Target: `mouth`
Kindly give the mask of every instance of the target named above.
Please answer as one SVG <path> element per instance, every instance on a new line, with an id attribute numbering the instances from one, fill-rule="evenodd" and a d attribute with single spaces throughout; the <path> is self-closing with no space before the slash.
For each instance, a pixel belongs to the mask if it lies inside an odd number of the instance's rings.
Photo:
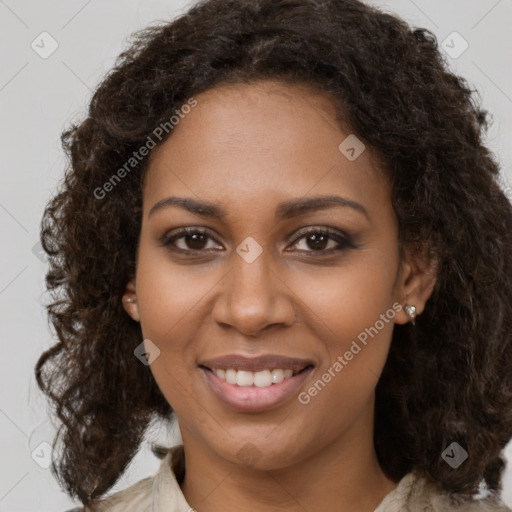
<path id="1" fill-rule="evenodd" d="M 236 356 L 231 356 L 200 363 L 198 367 L 210 392 L 225 405 L 239 412 L 261 412 L 278 407 L 298 392 L 302 384 L 314 370 L 315 366 L 312 362 L 306 360 L 269 356 L 254 359 Z"/>

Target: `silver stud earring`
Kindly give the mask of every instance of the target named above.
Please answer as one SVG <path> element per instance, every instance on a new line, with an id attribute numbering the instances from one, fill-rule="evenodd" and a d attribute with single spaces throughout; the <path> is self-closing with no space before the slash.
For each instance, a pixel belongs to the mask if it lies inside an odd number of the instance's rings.
<path id="1" fill-rule="evenodd" d="M 134 298 L 127 298 L 126 297 L 125 302 L 130 303 L 135 303 L 136 301 L 136 299 Z"/>
<path id="2" fill-rule="evenodd" d="M 415 306 L 413 305 L 405 305 L 404 309 L 406 313 L 409 317 L 411 320 L 411 322 L 414 326 L 415 324 L 415 319 L 417 315 L 417 311 Z"/>

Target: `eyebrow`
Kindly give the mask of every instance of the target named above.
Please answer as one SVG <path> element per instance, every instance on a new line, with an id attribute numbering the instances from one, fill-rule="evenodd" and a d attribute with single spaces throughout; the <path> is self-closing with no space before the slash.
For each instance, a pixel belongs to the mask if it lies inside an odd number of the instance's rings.
<path id="1" fill-rule="evenodd" d="M 333 195 L 308 198 L 299 198 L 286 201 L 279 204 L 276 209 L 275 218 L 281 220 L 288 219 L 314 211 L 336 207 L 348 207 L 362 214 L 370 221 L 370 217 L 368 211 L 361 204 L 349 199 Z M 174 206 L 180 207 L 190 212 L 201 216 L 219 219 L 223 218 L 228 214 L 220 206 L 206 201 L 190 198 L 171 196 L 158 201 L 150 210 L 148 216 L 149 217 L 160 210 Z"/>

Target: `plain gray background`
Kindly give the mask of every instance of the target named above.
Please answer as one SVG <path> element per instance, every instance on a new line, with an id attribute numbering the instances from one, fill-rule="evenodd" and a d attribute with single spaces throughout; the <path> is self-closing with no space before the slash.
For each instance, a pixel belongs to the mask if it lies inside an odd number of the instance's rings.
<path id="1" fill-rule="evenodd" d="M 59 488 L 49 469 L 44 468 L 51 454 L 46 443 L 51 444 L 54 432 L 44 400 L 36 386 L 32 370 L 40 353 L 51 344 L 45 313 L 41 305 L 46 267 L 37 250 L 39 224 L 44 206 L 62 176 L 65 163 L 59 140 L 60 132 L 72 122 L 82 119 L 91 94 L 99 80 L 112 65 L 128 36 L 134 31 L 154 21 L 169 20 L 186 9 L 189 4 L 179 0 L 112 0 L 107 2 L 98 0 L 0 0 L 0 30 L 2 65 L 0 71 L 0 101 L 2 118 L 0 216 L 2 255 L 0 282 L 0 310 L 2 314 L 2 354 L 0 420 L 0 511 L 59 511 L 74 504 Z M 431 29 L 444 44 L 451 67 L 467 79 L 480 93 L 484 106 L 493 114 L 494 122 L 486 141 L 503 166 L 503 179 L 512 197 L 512 154 L 512 75 L 510 65 L 512 0 L 370 0 L 375 4 L 400 15 L 413 25 Z M 158 464 L 145 443 L 126 475 L 120 480 L 115 489 L 123 488 L 155 471 Z M 169 433 L 156 424 L 149 437 L 179 441 L 179 433 L 175 427 Z M 504 500 L 512 507 L 512 471 L 508 468 L 504 482 Z M 512 444 L 508 445 L 507 458 L 512 460 Z M 59 46 L 50 56 L 53 44 Z"/>

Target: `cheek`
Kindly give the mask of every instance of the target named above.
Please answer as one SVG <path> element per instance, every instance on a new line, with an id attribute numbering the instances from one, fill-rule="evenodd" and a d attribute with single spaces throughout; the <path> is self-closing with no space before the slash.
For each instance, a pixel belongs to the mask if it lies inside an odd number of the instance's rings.
<path id="1" fill-rule="evenodd" d="M 174 339 L 179 346 L 180 338 L 175 332 L 182 330 L 197 314 L 204 307 L 204 303 L 207 297 L 216 281 L 214 272 L 189 266 L 180 266 L 173 264 L 164 256 L 141 252 L 137 273 L 137 292 L 141 326 L 145 338 L 160 340 Z"/>
<path id="2" fill-rule="evenodd" d="M 394 324 L 395 311 L 392 306 L 392 302 L 383 288 L 380 296 L 373 286 L 366 291 L 359 288 L 359 293 L 341 292 L 332 295 L 332 300 L 328 306 L 324 305 L 321 318 L 329 328 L 327 337 L 322 339 L 325 350 L 324 365 L 315 372 L 315 376 L 302 391 L 297 398 L 310 418 L 316 418 L 321 423 L 328 414 L 329 425 L 322 424 L 326 436 L 334 435 L 345 428 L 366 409 L 368 413 L 369 402 L 373 397 L 374 391 L 388 355 Z"/>
<path id="3" fill-rule="evenodd" d="M 382 338 L 386 339 L 391 337 L 394 316 L 395 312 L 392 307 L 394 300 L 394 278 L 398 263 L 393 254 L 377 256 L 372 252 L 354 254 L 347 263 L 327 270 L 323 269 L 312 272 L 296 272 L 293 290 L 306 306 L 303 311 L 309 310 L 311 321 L 316 318 L 317 330 L 322 328 L 329 340 L 328 346 L 332 355 L 345 351 L 350 342 L 378 322 L 377 328 Z M 384 321 L 380 318 L 387 312 Z"/>
<path id="4" fill-rule="evenodd" d="M 317 336 L 322 338 L 326 362 L 315 377 L 315 381 L 306 390 L 298 402 L 323 410 L 334 406 L 333 415 L 340 414 L 340 421 L 354 415 L 370 398 L 386 361 L 392 336 L 396 311 L 401 306 L 394 302 L 393 287 L 397 261 L 392 254 L 387 257 L 373 258 L 363 256 L 345 268 L 338 268 L 327 275 L 318 273 L 313 286 L 304 282 L 302 288 L 309 291 L 301 295 L 311 312 L 308 323 L 315 326 Z"/>
<path id="5" fill-rule="evenodd" d="M 149 249 L 142 238 L 139 256 L 136 279 L 140 319 L 143 338 L 151 340 L 160 350 L 159 356 L 151 364 L 150 369 L 158 385 L 169 404 L 184 417 L 200 414 L 200 410 L 195 411 L 194 406 L 195 401 L 191 399 L 191 383 L 193 379 L 191 372 L 195 371 L 197 355 L 197 347 L 194 343 L 203 324 L 211 319 L 211 295 L 222 274 L 214 269 L 190 265 L 179 265 L 172 263 L 164 251 Z"/>

